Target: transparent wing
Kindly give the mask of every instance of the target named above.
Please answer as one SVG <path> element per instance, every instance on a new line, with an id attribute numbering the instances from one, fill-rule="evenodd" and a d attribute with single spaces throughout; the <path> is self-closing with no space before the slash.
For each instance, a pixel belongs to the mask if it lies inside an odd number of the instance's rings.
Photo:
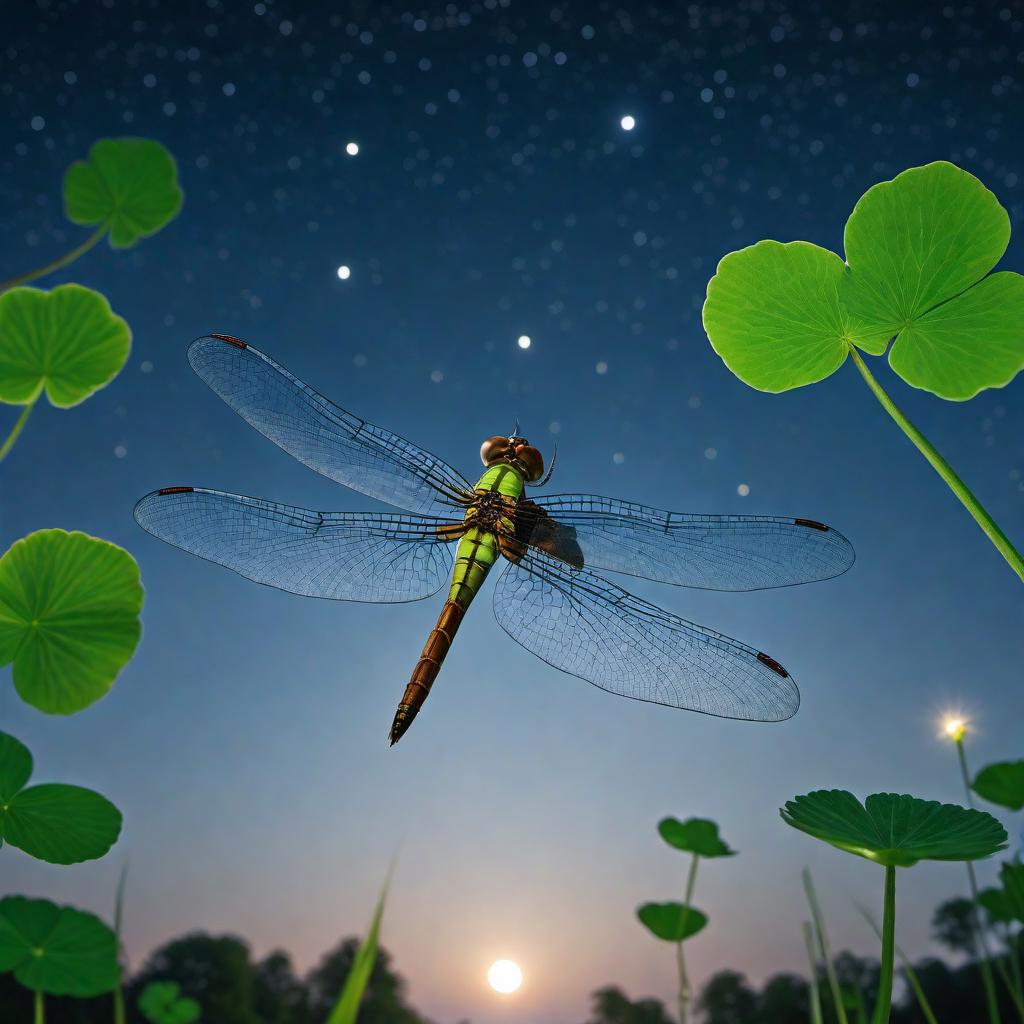
<path id="1" fill-rule="evenodd" d="M 209 489 L 173 487 L 154 492 L 141 499 L 134 509 L 137 522 L 154 536 L 203 558 L 225 566 L 251 580 L 302 596 L 368 602 L 407 602 L 429 597 L 440 589 L 449 577 L 453 561 L 449 545 L 462 527 L 440 519 L 396 514 L 323 513 Z"/>
<path id="2" fill-rule="evenodd" d="M 415 513 L 445 516 L 460 506 L 460 497 L 473 488 L 458 472 L 433 455 L 385 429 L 369 423 L 336 406 L 264 354 L 236 339 L 212 334 L 194 341 L 188 351 L 189 360 L 196 373 L 230 406 L 252 426 L 298 460 L 327 477 L 367 495 Z"/>
<path id="3" fill-rule="evenodd" d="M 811 519 L 760 516 L 684 514 L 666 511 L 606 497 L 568 494 L 534 498 L 534 504 L 551 516 L 567 540 L 571 537 L 578 546 L 584 565 L 672 584 L 715 590 L 744 591 L 793 585 L 832 578 L 850 569 L 856 557 L 852 546 L 840 532 Z M 541 549 L 557 555 L 557 548 L 541 544 Z"/>
<path id="4" fill-rule="evenodd" d="M 792 678 L 774 659 L 746 645 L 692 623 L 632 595 L 588 570 L 578 570 L 532 549 L 517 562 L 512 561 L 500 577 L 494 595 L 494 611 L 500 625 L 514 640 L 549 664 L 608 691 L 639 700 L 730 718 L 763 721 L 781 721 L 794 715 L 799 707 L 799 692 Z"/>

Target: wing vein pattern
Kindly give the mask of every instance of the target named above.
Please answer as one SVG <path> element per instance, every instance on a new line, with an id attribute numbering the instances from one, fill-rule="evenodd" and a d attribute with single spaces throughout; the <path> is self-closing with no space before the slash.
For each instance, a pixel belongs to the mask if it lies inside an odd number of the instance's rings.
<path id="1" fill-rule="evenodd" d="M 338 600 L 391 603 L 420 600 L 436 593 L 447 582 L 452 566 L 450 539 L 438 531 L 450 523 L 441 519 L 400 514 L 324 513 L 205 488 L 171 488 L 146 495 L 135 507 L 135 519 L 152 535 L 198 556 L 227 567 L 250 580 L 299 595 Z"/>
<path id="2" fill-rule="evenodd" d="M 840 532 L 811 520 L 769 516 L 691 514 L 671 512 L 625 501 L 593 495 L 569 494 L 535 497 L 534 501 L 560 525 L 573 529 L 587 567 L 613 571 L 665 583 L 715 590 L 743 591 L 786 586 L 832 578 L 850 569 L 855 557 L 852 545 Z"/>
<path id="3" fill-rule="evenodd" d="M 779 722 L 797 713 L 800 694 L 792 678 L 776 671 L 760 660 L 756 649 L 695 624 L 632 595 L 588 570 L 576 570 L 538 551 L 530 549 L 519 562 L 510 562 L 498 581 L 494 596 L 494 611 L 499 624 L 518 643 L 549 664 L 607 691 L 640 700 L 729 718 Z"/>
<path id="4" fill-rule="evenodd" d="M 195 340 L 187 352 L 191 365 L 204 382 L 253 427 L 292 456 L 323 475 L 367 495 L 415 513 L 447 517 L 460 506 L 460 496 L 472 492 L 472 485 L 460 474 L 437 457 L 396 434 L 361 419 L 334 404 L 264 354 L 242 343 L 209 336 Z"/>

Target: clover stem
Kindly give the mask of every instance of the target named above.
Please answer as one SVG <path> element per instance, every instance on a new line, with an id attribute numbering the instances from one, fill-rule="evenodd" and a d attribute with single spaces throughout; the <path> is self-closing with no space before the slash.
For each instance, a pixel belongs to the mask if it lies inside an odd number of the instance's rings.
<path id="1" fill-rule="evenodd" d="M 688 1008 L 691 996 L 690 986 L 686 969 L 682 939 L 677 944 L 677 964 L 679 980 L 678 1006 L 679 1010 L 680 1024 L 686 1024 L 688 1017 Z M 686 923 L 692 901 L 699 859 L 699 855 L 694 852 L 692 858 L 688 874 L 681 926 L 681 930 L 685 932 Z"/>
<path id="2" fill-rule="evenodd" d="M 22 410 L 12 429 L 0 447 L 0 462 L 4 459 L 17 440 L 39 396 L 37 395 L 32 401 L 25 405 Z"/>
<path id="3" fill-rule="evenodd" d="M 882 933 L 881 970 L 872 1024 L 888 1024 L 890 1017 L 894 967 L 895 939 L 895 866 L 887 865 L 885 871 L 885 884 L 883 910 Z"/>
<path id="4" fill-rule="evenodd" d="M 34 1024 L 45 1024 L 45 1019 L 44 998 L 41 990 L 34 990 Z"/>
<path id="5" fill-rule="evenodd" d="M 987 941 L 978 915 L 978 885 L 973 863 L 967 860 L 966 865 L 972 902 L 971 915 L 971 924 L 983 957 L 979 965 L 985 995 L 988 1018 L 991 1024 L 999 1024 L 1001 1017 L 999 1010 Z M 962 732 L 954 741 L 957 752 L 960 771 L 968 807 L 974 806 Z"/>
<path id="6" fill-rule="evenodd" d="M 108 232 L 109 227 L 105 222 L 82 243 L 63 255 L 42 266 L 7 280 L 0 283 L 0 293 L 15 287 L 20 286 L 49 274 L 71 263 L 97 244 Z"/>
<path id="7" fill-rule="evenodd" d="M 808 956 L 810 971 L 810 994 L 811 1024 L 823 1024 L 820 994 L 818 980 L 818 974 L 815 956 L 813 927 L 810 922 L 803 922 L 803 933 Z"/>
<path id="8" fill-rule="evenodd" d="M 849 1024 L 838 980 L 832 960 L 831 950 L 821 913 L 818 904 L 809 868 L 805 868 L 803 872 L 803 882 L 811 912 L 821 954 L 825 964 L 826 973 L 834 1005 L 835 1013 L 839 1024 Z"/>
<path id="9" fill-rule="evenodd" d="M 894 946 L 896 956 L 900 960 L 905 977 L 916 998 L 919 1007 L 928 1024 L 937 1024 L 933 1010 L 918 977 L 905 953 L 898 944 Z M 880 941 L 882 937 L 882 932 L 874 918 L 867 909 L 858 905 L 859 910 Z"/>
<path id="10" fill-rule="evenodd" d="M 855 365 L 871 391 L 885 410 L 928 461 L 962 503 L 1017 575 L 1024 581 L 1024 559 L 970 490 L 935 448 L 898 408 L 873 376 L 855 347 L 850 344 L 849 351 Z"/>

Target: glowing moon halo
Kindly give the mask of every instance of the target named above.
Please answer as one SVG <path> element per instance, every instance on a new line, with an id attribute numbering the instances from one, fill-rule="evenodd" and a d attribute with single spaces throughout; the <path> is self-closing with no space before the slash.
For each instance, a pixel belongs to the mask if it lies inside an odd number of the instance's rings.
<path id="1" fill-rule="evenodd" d="M 489 967 L 487 976 L 488 982 L 494 991 L 504 994 L 515 992 L 521 986 L 523 978 L 522 970 L 515 962 L 508 960 L 498 960 Z"/>

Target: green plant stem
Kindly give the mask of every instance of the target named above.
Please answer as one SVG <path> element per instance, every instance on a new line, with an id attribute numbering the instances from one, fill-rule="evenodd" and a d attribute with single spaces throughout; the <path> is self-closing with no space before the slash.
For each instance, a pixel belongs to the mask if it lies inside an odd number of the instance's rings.
<path id="1" fill-rule="evenodd" d="M 0 283 L 0 293 L 15 287 L 20 286 L 49 274 L 73 262 L 97 244 L 106 234 L 108 230 L 108 224 L 103 224 L 81 244 L 59 257 L 42 266 L 7 280 Z"/>
<path id="2" fill-rule="evenodd" d="M 803 882 L 811 912 L 821 954 L 824 961 L 827 976 L 837 1018 L 839 1024 L 849 1024 L 839 985 L 832 960 L 831 950 L 821 913 L 818 905 L 811 875 L 809 869 L 805 868 L 803 872 Z"/>
<path id="3" fill-rule="evenodd" d="M 853 361 L 869 388 L 886 411 L 942 478 L 972 516 L 1017 575 L 1024 581 L 1024 558 L 1015 548 L 971 491 L 934 447 L 898 408 L 873 376 L 855 347 L 851 345 L 849 349 Z"/>
<path id="4" fill-rule="evenodd" d="M 811 1024 L 823 1024 L 822 1010 L 818 980 L 818 971 L 815 956 L 813 927 L 810 922 L 803 922 L 803 930 L 805 943 L 807 951 L 810 970 L 810 998 Z"/>
<path id="5" fill-rule="evenodd" d="M 0 447 L 0 462 L 4 459 L 11 449 L 17 440 L 34 406 L 38 400 L 38 395 L 34 399 L 23 407 L 22 411 L 9 434 Z"/>
<path id="6" fill-rule="evenodd" d="M 894 967 L 895 937 L 895 866 L 886 866 L 883 910 L 882 933 L 881 970 L 872 1024 L 888 1024 L 890 1017 Z"/>
<path id="7" fill-rule="evenodd" d="M 917 975 L 911 963 L 899 945 L 895 943 L 895 952 L 900 961 L 908 983 L 914 994 L 919 1007 L 928 1024 L 937 1024 L 934 1012 Z M 881 942 L 882 932 L 873 916 L 866 908 L 858 904 L 858 909 Z"/>
<path id="8" fill-rule="evenodd" d="M 123 986 L 125 967 L 123 960 L 123 949 L 122 942 L 124 901 L 128 867 L 126 862 L 121 871 L 116 892 L 115 905 L 115 933 L 120 972 L 113 994 L 114 1024 L 125 1024 L 126 1020 Z"/>
<path id="9" fill-rule="evenodd" d="M 979 966 L 984 990 L 988 1017 L 990 1024 L 1000 1024 L 1001 1020 L 987 941 L 978 914 L 978 885 L 973 863 L 967 860 L 966 865 L 972 902 L 971 921 L 982 956 Z M 973 808 L 974 804 L 963 738 L 961 734 L 955 741 L 960 771 L 968 807 Z"/>
<path id="10" fill-rule="evenodd" d="M 687 1024 L 688 1016 L 688 1009 L 691 996 L 691 991 L 685 963 L 683 940 L 677 943 L 677 965 L 679 980 L 678 1004 L 680 1024 Z M 686 921 L 691 906 L 698 866 L 699 858 L 698 854 L 693 853 L 687 879 L 681 927 L 685 932 Z"/>
<path id="11" fill-rule="evenodd" d="M 35 990 L 34 995 L 34 1024 L 45 1024 L 45 1013 L 43 992 L 39 990 Z"/>

